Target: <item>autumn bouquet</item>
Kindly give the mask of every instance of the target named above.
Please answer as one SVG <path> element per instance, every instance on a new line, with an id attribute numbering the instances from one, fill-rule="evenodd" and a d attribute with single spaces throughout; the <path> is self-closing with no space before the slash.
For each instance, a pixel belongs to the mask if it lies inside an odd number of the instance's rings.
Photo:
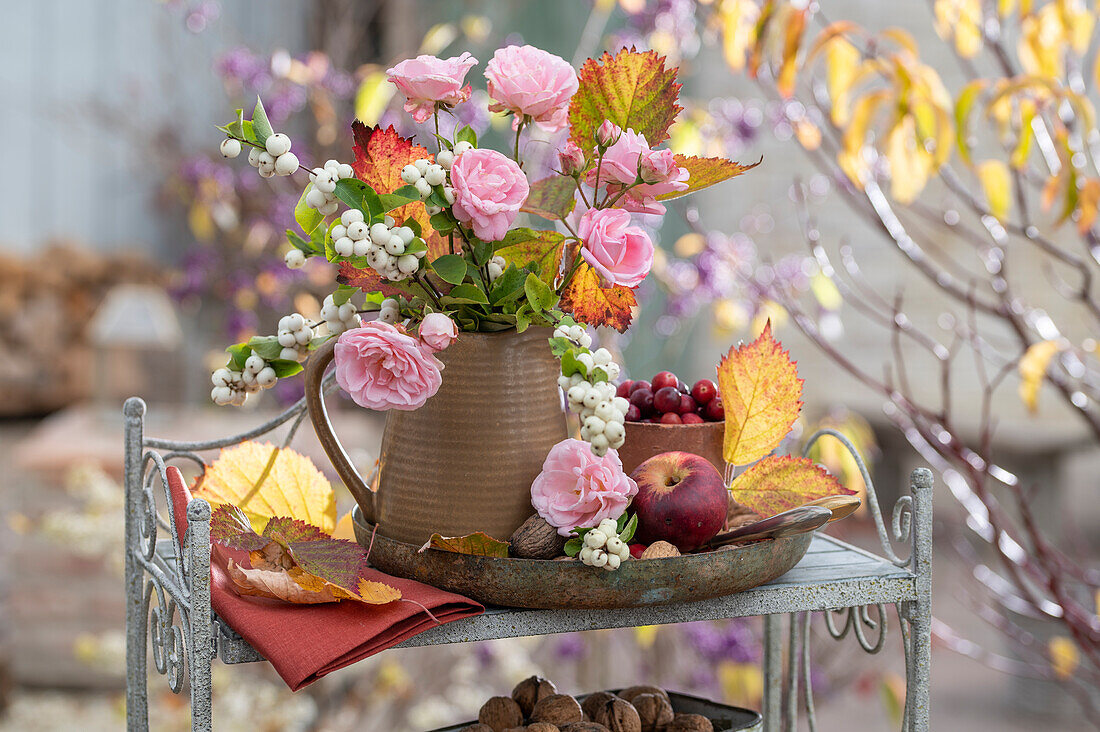
<path id="1" fill-rule="evenodd" d="M 609 386 L 620 371 L 605 348 L 592 351 L 588 325 L 627 329 L 636 303 L 635 291 L 653 265 L 654 243 L 636 215 L 662 216 L 666 202 L 739 174 L 748 168 L 727 160 L 684 156 L 662 147 L 679 110 L 676 74 L 657 53 L 628 50 L 586 62 L 578 74 L 564 59 L 530 46 L 499 48 L 485 69 L 491 111 L 511 115 L 515 141 L 507 153 L 482 147 L 470 126 L 457 128 L 452 138 L 438 134 L 439 117 L 471 99 L 466 75 L 479 62 L 468 53 L 447 59 L 423 55 L 389 68 L 387 77 L 407 99 L 404 109 L 420 122 L 435 121 L 434 152 L 388 129 L 353 122 L 354 159 L 350 164 L 331 160 L 303 173 L 304 191 L 293 213 L 299 230 L 288 230 L 287 267 L 296 268 L 316 256 L 338 266 L 337 285 L 314 320 L 299 312 L 282 317 L 276 333 L 231 346 L 229 364 L 213 373 L 213 400 L 220 404 L 242 404 L 249 394 L 299 371 L 311 351 L 335 337 L 336 379 L 359 405 L 378 410 L 419 408 L 440 388 L 442 365 L 434 355 L 464 332 L 523 331 L 532 326 L 555 327 L 550 346 L 562 361 L 561 385 L 582 419 L 599 416 L 582 435 L 599 456 L 623 443 L 623 429 L 594 429 L 622 421 L 628 405 Z M 248 159 L 262 177 L 303 174 L 288 136 L 273 131 L 259 99 L 250 121 L 238 109 L 236 119 L 224 127 L 223 155 L 233 158 L 248 147 Z M 534 126 L 550 134 L 568 129 L 568 137 L 556 152 L 556 173 L 529 181 L 521 152 L 524 133 Z"/>

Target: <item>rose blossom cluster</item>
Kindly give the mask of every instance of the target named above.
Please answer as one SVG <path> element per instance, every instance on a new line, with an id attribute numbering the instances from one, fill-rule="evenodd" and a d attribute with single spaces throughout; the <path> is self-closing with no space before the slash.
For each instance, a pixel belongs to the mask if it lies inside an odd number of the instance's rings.
<path id="1" fill-rule="evenodd" d="M 614 450 L 602 456 L 595 456 L 586 442 L 574 439 L 566 439 L 553 447 L 544 462 L 542 471 L 531 485 L 532 504 L 539 515 L 558 531 L 560 536 L 569 536 L 575 528 L 595 526 L 605 519 L 615 519 L 624 512 L 638 491 L 638 485 L 624 472 L 621 460 Z"/>

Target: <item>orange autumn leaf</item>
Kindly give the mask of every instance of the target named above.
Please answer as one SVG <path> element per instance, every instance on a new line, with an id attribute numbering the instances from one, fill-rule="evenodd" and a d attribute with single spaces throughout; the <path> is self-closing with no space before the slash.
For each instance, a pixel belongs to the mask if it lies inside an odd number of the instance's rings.
<path id="1" fill-rule="evenodd" d="M 331 533 L 337 523 L 334 493 L 328 480 L 307 457 L 289 448 L 278 450 L 267 477 L 256 487 L 276 448 L 269 443 L 246 441 L 234 447 L 223 449 L 214 463 L 208 466 L 191 489 L 195 497 L 205 499 L 215 507 L 224 504 L 236 505 L 244 512 L 256 533 L 262 533 L 270 518 L 279 516 L 297 519 Z"/>
<path id="2" fill-rule="evenodd" d="M 732 499 L 764 517 L 769 517 L 797 507 L 814 500 L 839 495 L 855 495 L 854 491 L 846 488 L 833 476 L 807 458 L 788 456 L 767 456 L 732 481 L 729 491 Z"/>
<path id="3" fill-rule="evenodd" d="M 457 537 L 444 537 L 438 533 L 433 533 L 428 541 L 421 547 L 420 552 L 432 549 L 462 554 L 506 558 L 508 557 L 509 544 L 489 536 L 483 532 L 479 531 L 469 535 Z"/>
<path id="4" fill-rule="evenodd" d="M 725 411 L 724 457 L 730 464 L 743 465 L 753 462 L 775 449 L 789 432 L 800 412 L 803 380 L 798 377 L 796 365 L 772 334 L 770 321 L 753 343 L 732 348 L 721 360 L 717 368 L 718 385 Z"/>
<path id="5" fill-rule="evenodd" d="M 632 309 L 637 305 L 633 289 L 618 285 L 608 288 L 602 287 L 598 273 L 586 263 L 581 263 L 575 275 L 562 293 L 559 307 L 565 312 L 570 314 L 579 322 L 595 326 L 605 325 L 624 333 L 629 326 L 633 315 Z"/>

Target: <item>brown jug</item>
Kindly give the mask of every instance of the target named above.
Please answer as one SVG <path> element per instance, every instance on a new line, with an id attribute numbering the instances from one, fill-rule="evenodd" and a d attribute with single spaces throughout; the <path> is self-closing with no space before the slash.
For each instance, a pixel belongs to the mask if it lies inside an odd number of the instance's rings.
<path id="1" fill-rule="evenodd" d="M 307 407 L 316 433 L 334 468 L 356 499 L 367 521 L 377 524 L 379 534 L 406 543 L 423 544 L 434 531 L 449 537 L 481 531 L 504 541 L 534 512 L 530 502 L 530 487 L 551 448 L 568 435 L 557 380 L 561 370 L 548 345 L 551 329 L 531 328 L 523 333 L 508 331 L 493 333 L 463 332 L 453 344 L 435 355 L 444 363 L 442 387 L 416 411 L 389 411 L 382 439 L 376 489 L 372 490 L 352 465 L 330 425 L 321 392 L 322 375 L 333 359 L 336 339 L 331 339 L 311 356 L 305 370 Z"/>

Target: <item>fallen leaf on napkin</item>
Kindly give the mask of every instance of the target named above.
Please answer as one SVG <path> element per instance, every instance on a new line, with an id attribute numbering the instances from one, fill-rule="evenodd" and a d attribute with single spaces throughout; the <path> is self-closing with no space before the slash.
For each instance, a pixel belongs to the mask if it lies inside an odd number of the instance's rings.
<path id="1" fill-rule="evenodd" d="M 401 591 L 383 583 L 366 580 L 362 575 L 367 566 L 367 555 L 358 544 L 332 537 L 315 526 L 288 517 L 272 517 L 260 535 L 252 529 L 248 516 L 236 506 L 222 504 L 213 513 L 211 519 L 211 540 L 228 548 L 249 552 L 250 568 L 240 566 L 230 559 L 226 568 L 238 594 L 268 597 L 301 604 L 315 604 L 349 599 L 370 604 L 384 604 L 401 598 Z"/>

